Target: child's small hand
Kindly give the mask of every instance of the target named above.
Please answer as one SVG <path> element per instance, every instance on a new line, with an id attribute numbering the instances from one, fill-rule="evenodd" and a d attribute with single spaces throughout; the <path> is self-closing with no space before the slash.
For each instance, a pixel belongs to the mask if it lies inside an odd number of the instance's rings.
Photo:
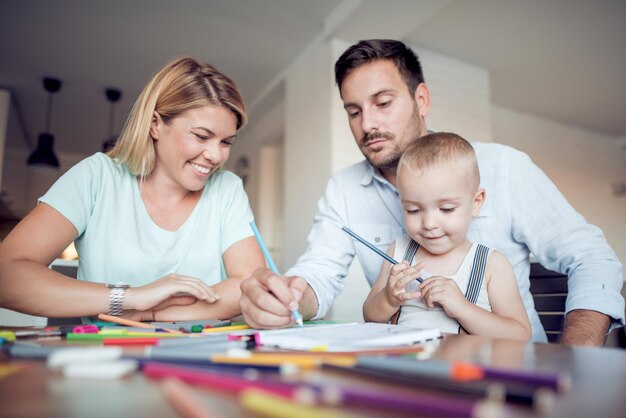
<path id="1" fill-rule="evenodd" d="M 437 304 L 443 308 L 448 317 L 456 319 L 467 302 L 462 292 L 454 280 L 439 276 L 435 276 L 424 280 L 419 286 L 423 300 L 427 307 L 432 308 Z"/>
<path id="2" fill-rule="evenodd" d="M 420 296 L 420 292 L 406 292 L 406 288 L 409 283 L 419 277 L 424 266 L 424 263 L 420 262 L 414 266 L 409 266 L 409 264 L 406 260 L 391 267 L 390 275 L 385 288 L 385 293 L 387 300 L 391 306 L 397 307 L 401 305 L 407 300 L 414 299 Z"/>

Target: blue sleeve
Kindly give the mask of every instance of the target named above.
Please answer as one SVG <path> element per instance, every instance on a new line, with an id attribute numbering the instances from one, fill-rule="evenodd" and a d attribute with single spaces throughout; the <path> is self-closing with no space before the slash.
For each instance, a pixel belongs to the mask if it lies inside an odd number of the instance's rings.
<path id="1" fill-rule="evenodd" d="M 623 282 L 623 268 L 615 253 L 608 244 L 601 229 L 588 223 L 569 203 L 547 176 L 533 163 L 527 155 L 518 151 L 513 150 L 505 154 L 505 171 L 509 177 L 511 207 L 513 223 L 513 236 L 516 241 L 525 243 L 541 264 L 547 268 L 568 275 L 568 294 L 565 311 L 580 309 L 597 311 L 607 315 L 613 319 L 612 328 L 624 325 L 624 299 L 621 294 Z"/>

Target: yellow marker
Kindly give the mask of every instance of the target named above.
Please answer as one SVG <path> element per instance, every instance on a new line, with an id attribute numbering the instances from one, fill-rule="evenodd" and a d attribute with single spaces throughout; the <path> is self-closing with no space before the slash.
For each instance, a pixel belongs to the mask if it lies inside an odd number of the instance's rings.
<path id="1" fill-rule="evenodd" d="M 354 417 L 354 415 L 349 415 L 333 409 L 320 407 L 303 405 L 264 391 L 259 389 L 254 389 L 250 388 L 242 391 L 239 397 L 240 402 L 245 409 L 259 415 L 264 416 L 278 418 L 291 418 L 295 417 L 302 418 L 343 418 Z"/>
<path id="2" fill-rule="evenodd" d="M 355 356 L 343 356 L 339 355 L 327 356 L 319 356 L 312 353 L 310 355 L 302 354 L 293 354 L 285 355 L 285 353 L 278 353 L 274 354 L 266 353 L 252 353 L 248 356 L 244 357 L 233 357 L 225 355 L 217 355 L 211 356 L 210 361 L 217 363 L 234 364 L 255 365 L 278 366 L 289 364 L 293 364 L 304 369 L 310 369 L 318 367 L 323 363 L 346 367 L 356 365 L 356 360 Z"/>
<path id="3" fill-rule="evenodd" d="M 0 337 L 5 339 L 6 340 L 11 342 L 16 340 L 15 333 L 12 331 L 0 331 Z"/>
<path id="4" fill-rule="evenodd" d="M 221 327 L 207 328 L 203 329 L 202 333 L 208 333 L 225 332 L 239 330 L 251 329 L 248 325 L 234 325 L 232 326 L 225 326 Z"/>

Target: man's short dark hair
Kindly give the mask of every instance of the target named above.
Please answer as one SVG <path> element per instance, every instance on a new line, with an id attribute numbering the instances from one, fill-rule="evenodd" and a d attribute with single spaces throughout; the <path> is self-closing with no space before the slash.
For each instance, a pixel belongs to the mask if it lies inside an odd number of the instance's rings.
<path id="1" fill-rule="evenodd" d="M 348 48 L 340 57 L 335 64 L 335 79 L 340 91 L 344 79 L 357 68 L 363 65 L 379 60 L 389 60 L 393 61 L 407 85 L 410 94 L 414 95 L 416 89 L 419 84 L 424 82 L 421 65 L 416 54 L 402 42 L 394 40 L 382 39 L 374 39 L 370 40 L 362 40 Z"/>

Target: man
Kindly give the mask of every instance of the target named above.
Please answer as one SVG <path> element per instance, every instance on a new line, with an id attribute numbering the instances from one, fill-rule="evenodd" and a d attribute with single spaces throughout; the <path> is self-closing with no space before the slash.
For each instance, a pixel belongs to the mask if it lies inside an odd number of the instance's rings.
<path id="1" fill-rule="evenodd" d="M 396 187 L 396 168 L 401 155 L 410 143 L 427 134 L 426 120 L 429 110 L 430 98 L 417 56 L 401 42 L 390 40 L 370 40 L 360 42 L 348 48 L 335 64 L 335 76 L 353 134 L 365 160 L 343 170 L 332 177 L 321 200 L 308 241 L 310 245 L 294 267 L 281 278 L 265 268 L 257 270 L 253 276 L 242 283 L 241 307 L 246 320 L 252 327 L 282 327 L 292 323 L 290 312 L 298 307 L 305 318 L 322 318 L 343 287 L 343 281 L 354 256 L 358 257 L 370 286 L 374 282 L 380 270 L 382 259 L 340 230 L 345 225 L 385 251 L 392 240 L 402 232 L 402 208 Z M 575 211 L 541 170 L 523 153 L 502 145 L 474 143 L 482 180 L 487 197 L 480 215 L 471 223 L 468 239 L 498 249 L 508 257 L 514 268 L 522 297 L 532 325 L 534 342 L 546 342 L 546 336 L 535 309 L 529 289 L 529 252 L 533 253 L 545 267 L 568 274 L 567 314 L 561 341 L 569 344 L 602 346 L 610 328 L 624 325 L 624 300 L 620 293 L 622 282 L 622 267 L 598 228 L 589 224 Z"/>

